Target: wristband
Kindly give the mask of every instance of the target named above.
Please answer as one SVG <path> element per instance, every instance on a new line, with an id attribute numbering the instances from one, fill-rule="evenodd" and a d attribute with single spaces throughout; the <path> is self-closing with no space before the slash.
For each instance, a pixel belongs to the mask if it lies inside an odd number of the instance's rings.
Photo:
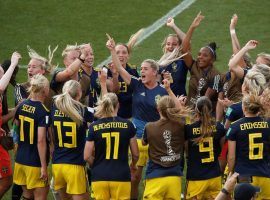
<path id="1" fill-rule="evenodd" d="M 225 194 L 225 195 L 229 195 L 230 193 L 224 188 L 222 188 L 221 192 Z"/>
<path id="2" fill-rule="evenodd" d="M 233 30 L 230 30 L 230 34 L 235 34 L 236 33 L 235 29 L 231 29 Z"/>
<path id="3" fill-rule="evenodd" d="M 85 62 L 85 59 L 82 59 L 79 55 L 78 59 L 83 63 Z"/>

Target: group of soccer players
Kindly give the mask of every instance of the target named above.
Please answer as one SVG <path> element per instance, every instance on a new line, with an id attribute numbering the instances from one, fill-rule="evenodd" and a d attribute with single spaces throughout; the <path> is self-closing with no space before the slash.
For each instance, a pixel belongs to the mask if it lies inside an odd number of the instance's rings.
<path id="1" fill-rule="evenodd" d="M 112 62 L 101 69 L 95 69 L 93 49 L 90 44 L 68 45 L 62 53 L 65 68 L 61 70 L 55 69 L 52 63 L 53 55 L 57 48 L 51 51 L 50 46 L 48 58 L 43 57 L 28 46 L 30 59 L 27 70 L 28 81 L 24 83 L 14 84 L 16 110 L 8 112 L 6 93 L 8 83 L 14 82 L 20 56 L 17 52 L 13 53 L 10 63 L 6 69 L 3 64 L 0 71 L 0 90 L 1 94 L 0 113 L 1 136 L 0 141 L 0 199 L 13 183 L 11 199 L 47 199 L 50 183 L 55 199 L 90 199 L 90 193 L 93 199 L 138 199 L 140 181 L 144 178 L 145 189 L 143 195 L 143 199 L 181 199 L 182 192 L 185 199 L 215 199 L 218 195 L 227 200 L 232 196 L 222 186 L 222 178 L 234 171 L 245 177 L 252 177 L 252 184 L 262 188 L 257 199 L 270 199 L 270 136 L 269 120 L 270 98 L 270 55 L 265 53 L 259 54 L 253 66 L 247 51 L 256 48 L 258 41 L 250 41 L 241 49 L 236 34 L 237 15 L 232 16 L 230 28 L 234 56 L 229 60 L 229 71 L 222 74 L 213 66 L 217 58 L 215 42 L 211 43 L 201 48 L 195 60 L 190 53 L 192 34 L 199 26 L 204 17 L 199 13 L 191 24 L 187 32 L 183 32 L 175 25 L 174 19 L 169 18 L 166 23 L 175 33 L 167 36 L 163 43 L 163 54 L 158 62 L 148 58 L 142 62 L 139 74 L 136 68 L 128 63 L 133 47 L 143 30 L 141 30 L 131 38 L 128 44 L 117 43 L 109 35 L 106 45 L 112 56 Z M 13 140 L 15 144 L 15 166 L 12 174 L 10 158 L 5 140 L 9 134 L 9 129 L 3 127 L 12 118 Z M 182 177 L 186 174 L 186 187 L 182 188 Z M 186 92 L 187 73 L 190 74 L 188 92 Z M 52 176 L 50 176 L 48 164 L 52 163 Z M 49 81 L 45 76 L 48 72 L 52 74 Z M 146 165 L 145 176 L 142 171 Z"/>

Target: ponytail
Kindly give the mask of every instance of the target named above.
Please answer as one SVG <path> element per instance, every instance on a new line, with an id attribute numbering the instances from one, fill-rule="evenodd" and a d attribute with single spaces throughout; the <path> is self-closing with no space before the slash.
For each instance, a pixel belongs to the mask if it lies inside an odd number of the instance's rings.
<path id="1" fill-rule="evenodd" d="M 96 117 L 98 118 L 113 117 L 114 112 L 117 107 L 118 103 L 118 99 L 116 95 L 117 94 L 111 93 L 107 93 L 98 101 L 97 105 L 98 105 L 96 109 L 95 116 Z"/>
<path id="2" fill-rule="evenodd" d="M 84 107 L 80 102 L 75 100 L 81 89 L 80 83 L 74 80 L 68 80 L 64 85 L 62 91 L 63 93 L 59 95 L 55 96 L 55 106 L 61 111 L 72 119 L 77 125 L 81 125 L 83 122 L 83 115 Z"/>
<path id="3" fill-rule="evenodd" d="M 212 104 L 208 97 L 204 96 L 198 99 L 196 105 L 196 111 L 200 118 L 201 122 L 200 128 L 201 136 L 197 138 L 194 139 L 194 142 L 198 144 L 200 142 L 204 140 L 202 139 L 213 135 L 213 127 L 215 124 L 215 122 L 213 118 L 211 113 L 212 111 Z"/>

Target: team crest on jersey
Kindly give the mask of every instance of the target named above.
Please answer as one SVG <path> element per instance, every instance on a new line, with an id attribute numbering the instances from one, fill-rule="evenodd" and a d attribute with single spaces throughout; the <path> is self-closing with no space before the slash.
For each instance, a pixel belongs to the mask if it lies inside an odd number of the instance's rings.
<path id="1" fill-rule="evenodd" d="M 176 72 L 177 70 L 177 64 L 174 62 L 172 65 L 172 72 Z"/>
<path id="2" fill-rule="evenodd" d="M 155 95 L 155 100 L 156 104 L 157 104 L 161 97 L 162 96 L 158 95 L 156 97 Z"/>

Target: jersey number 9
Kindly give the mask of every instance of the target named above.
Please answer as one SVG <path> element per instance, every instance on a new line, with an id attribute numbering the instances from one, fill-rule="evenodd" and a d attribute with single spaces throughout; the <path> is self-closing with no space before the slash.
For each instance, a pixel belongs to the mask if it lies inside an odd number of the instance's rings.
<path id="1" fill-rule="evenodd" d="M 199 152 L 208 152 L 210 157 L 206 158 L 201 159 L 202 164 L 203 163 L 207 163 L 215 161 L 214 160 L 213 142 L 213 138 L 211 137 L 206 137 L 208 138 L 204 138 L 202 142 L 199 143 Z"/>

